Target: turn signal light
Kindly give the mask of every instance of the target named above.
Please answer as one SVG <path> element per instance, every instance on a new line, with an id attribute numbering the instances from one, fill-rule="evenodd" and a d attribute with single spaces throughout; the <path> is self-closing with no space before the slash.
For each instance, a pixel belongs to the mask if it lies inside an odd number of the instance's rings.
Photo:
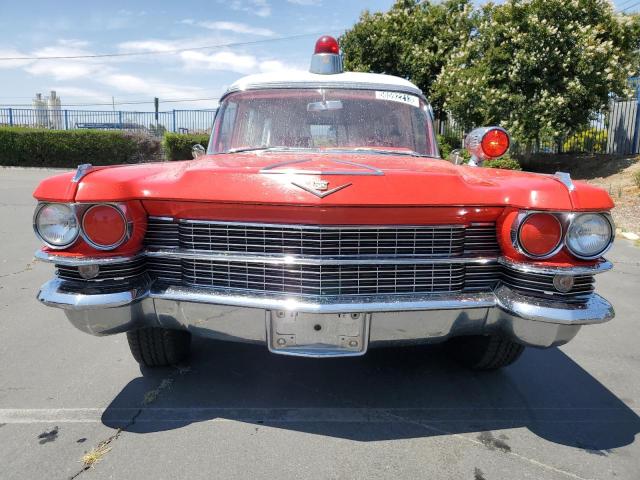
<path id="1" fill-rule="evenodd" d="M 123 243 L 127 235 L 127 224 L 126 219 L 121 210 L 112 205 L 95 205 L 86 210 L 83 216 L 82 223 L 82 229 L 85 240 L 95 248 L 103 250 L 108 250 L 116 248 Z"/>
<path id="2" fill-rule="evenodd" d="M 538 258 L 549 256 L 560 246 L 562 239 L 562 225 L 556 216 L 548 213 L 534 213 L 527 216 L 520 225 L 518 232 L 518 242 L 524 253 L 531 257 Z"/>

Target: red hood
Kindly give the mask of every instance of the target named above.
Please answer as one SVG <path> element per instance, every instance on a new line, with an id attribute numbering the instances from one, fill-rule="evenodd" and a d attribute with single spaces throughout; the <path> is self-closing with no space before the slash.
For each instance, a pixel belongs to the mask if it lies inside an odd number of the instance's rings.
<path id="1" fill-rule="evenodd" d="M 554 176 L 503 170 L 456 166 L 442 160 L 390 155 L 354 154 L 260 152 L 229 155 L 207 156 L 191 161 L 120 166 L 91 171 L 78 185 L 74 201 L 165 200 L 318 206 L 440 206 L 463 205 L 488 206 L 512 206 L 525 208 L 565 210 L 596 209 L 610 209 L 614 204 L 604 190 L 579 182 L 572 193 Z M 74 199 L 74 190 L 69 190 L 70 174 L 63 174 L 43 181 L 33 194 L 37 199 L 70 201 Z M 313 186 L 315 180 L 327 180 L 329 190 L 348 184 L 350 186 L 321 198 L 293 184 Z"/>

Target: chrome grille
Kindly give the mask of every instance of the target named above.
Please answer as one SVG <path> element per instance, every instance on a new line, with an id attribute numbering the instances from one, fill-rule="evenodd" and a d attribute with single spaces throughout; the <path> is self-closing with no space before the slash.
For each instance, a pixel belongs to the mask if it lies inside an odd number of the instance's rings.
<path id="1" fill-rule="evenodd" d="M 465 226 L 317 226 L 232 223 L 197 221 L 183 221 L 175 222 L 171 219 L 150 217 L 144 244 L 151 248 L 178 248 L 202 251 L 219 251 L 241 253 L 317 256 L 362 256 L 366 255 L 383 256 L 450 257 L 466 254 L 486 254 L 499 252 L 494 223 Z"/>
<path id="2" fill-rule="evenodd" d="M 87 280 L 91 282 L 102 282 L 106 281 L 115 282 L 126 282 L 133 278 L 138 277 L 146 272 L 145 258 L 140 258 L 131 262 L 110 264 L 108 265 L 100 265 L 98 274 L 94 279 Z M 56 272 L 57 276 L 65 280 L 78 281 L 87 281 L 79 273 L 78 267 L 72 266 L 56 265 Z"/>
<path id="3" fill-rule="evenodd" d="M 445 257 L 462 255 L 464 248 L 464 226 L 371 227 L 291 226 L 212 223 L 208 222 L 180 222 L 179 227 L 179 243 L 182 248 L 195 250 L 311 256 L 354 256 L 369 255 L 392 256 L 422 256 Z"/>
<path id="4" fill-rule="evenodd" d="M 461 291 L 464 285 L 464 266 L 459 264 L 348 265 L 288 265 L 230 261 L 190 260 L 183 260 L 183 282 L 189 285 L 302 295 L 362 295 L 455 292 Z"/>
<path id="5" fill-rule="evenodd" d="M 567 293 L 557 291 L 553 285 L 553 279 L 554 275 L 546 274 L 526 273 L 514 270 L 507 267 L 503 267 L 500 282 L 525 295 L 552 297 L 565 301 L 581 301 L 593 292 L 595 287 L 595 280 L 593 276 L 589 275 L 574 276 L 574 287 Z"/>
<path id="6" fill-rule="evenodd" d="M 175 248 L 179 247 L 179 241 L 178 224 L 173 221 L 173 219 L 169 218 L 150 217 L 147 226 L 144 242 L 146 246 L 157 248 Z"/>

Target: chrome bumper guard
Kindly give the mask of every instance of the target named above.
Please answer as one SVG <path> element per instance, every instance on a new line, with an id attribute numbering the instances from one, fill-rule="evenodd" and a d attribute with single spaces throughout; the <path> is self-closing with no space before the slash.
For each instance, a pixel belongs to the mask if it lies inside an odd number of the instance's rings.
<path id="1" fill-rule="evenodd" d="M 586 302 L 578 303 L 564 303 L 520 294 L 501 284 L 493 292 L 438 295 L 401 295 L 366 297 L 328 297 L 318 302 L 255 294 L 241 294 L 231 291 L 155 285 L 146 277 L 125 291 L 108 293 L 95 286 L 85 290 L 74 289 L 66 282 L 56 278 L 43 285 L 37 299 L 45 305 L 63 309 L 71 323 L 80 330 L 95 335 L 108 335 L 146 327 L 157 327 L 187 329 L 195 335 L 233 341 L 267 344 L 269 322 L 272 314 L 284 315 L 293 312 L 301 314 L 364 314 L 367 318 L 368 346 L 441 342 L 452 336 L 501 333 L 527 346 L 548 347 L 564 344 L 574 337 L 582 325 L 606 322 L 614 317 L 613 307 L 599 295 L 593 293 Z M 347 356 L 355 353 L 333 352 L 331 356 Z M 306 356 L 328 356 L 302 352 Z"/>

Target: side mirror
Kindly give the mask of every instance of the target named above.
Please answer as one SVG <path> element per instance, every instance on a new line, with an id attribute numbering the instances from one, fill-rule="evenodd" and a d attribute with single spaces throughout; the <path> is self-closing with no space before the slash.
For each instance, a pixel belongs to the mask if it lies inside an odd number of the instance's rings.
<path id="1" fill-rule="evenodd" d="M 484 161 L 488 159 L 492 159 L 501 157 L 508 151 L 510 144 L 510 138 L 506 130 L 500 127 L 492 126 L 494 127 L 483 127 L 472 130 L 466 137 L 464 143 L 465 147 L 471 155 L 470 166 L 481 166 Z"/>
<path id="2" fill-rule="evenodd" d="M 193 146 L 191 151 L 193 159 L 196 159 L 201 156 L 206 154 L 206 150 L 201 144 L 197 144 Z"/>

